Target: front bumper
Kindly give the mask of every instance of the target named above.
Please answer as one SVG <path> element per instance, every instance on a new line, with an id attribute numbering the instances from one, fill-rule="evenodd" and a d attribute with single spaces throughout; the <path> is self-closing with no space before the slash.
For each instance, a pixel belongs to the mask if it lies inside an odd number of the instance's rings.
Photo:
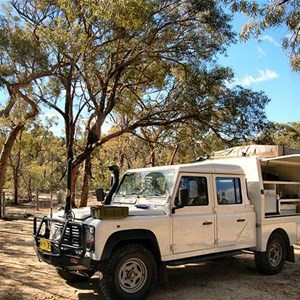
<path id="1" fill-rule="evenodd" d="M 85 256 L 87 251 L 85 241 L 86 225 L 69 220 L 64 220 L 46 217 L 40 218 L 34 218 L 33 234 L 34 240 L 34 247 L 39 259 L 49 264 L 59 268 L 73 270 L 89 270 L 94 267 L 90 258 Z"/>

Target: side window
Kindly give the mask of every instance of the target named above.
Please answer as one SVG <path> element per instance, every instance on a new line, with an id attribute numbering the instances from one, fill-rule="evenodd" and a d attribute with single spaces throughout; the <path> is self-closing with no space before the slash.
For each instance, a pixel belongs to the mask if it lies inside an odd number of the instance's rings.
<path id="1" fill-rule="evenodd" d="M 184 176 L 180 178 L 182 179 L 181 180 L 179 189 L 187 189 L 188 193 L 188 206 L 193 206 L 208 205 L 208 199 L 207 182 L 207 178 L 205 177 L 193 176 Z"/>
<path id="2" fill-rule="evenodd" d="M 222 177 L 217 177 L 216 179 L 217 197 L 218 203 L 219 205 L 232 204 L 241 204 L 242 202 L 241 189 L 240 178 Z"/>

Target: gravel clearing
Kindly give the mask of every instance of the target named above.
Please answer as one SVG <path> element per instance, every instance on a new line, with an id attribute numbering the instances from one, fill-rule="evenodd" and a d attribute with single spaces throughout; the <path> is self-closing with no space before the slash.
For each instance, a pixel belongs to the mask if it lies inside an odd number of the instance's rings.
<path id="1" fill-rule="evenodd" d="M 286 263 L 283 270 L 280 274 L 272 276 L 261 275 L 256 271 L 253 255 L 247 254 L 200 263 L 168 268 L 168 282 L 159 285 L 149 299 L 155 300 L 187 299 L 191 300 L 202 299 L 208 300 L 253 299 L 273 300 L 278 299 L 300 300 L 300 246 L 295 246 L 296 263 Z M 42 208 L 37 212 L 34 207 L 25 204 L 18 206 L 8 206 L 6 210 L 8 218 L 0 221 L 0 300 L 31 300 L 68 299 L 93 300 L 100 299 L 98 287 L 98 278 L 99 274 L 95 274 L 90 281 L 78 284 L 69 285 L 59 278 L 53 267 L 38 261 L 33 246 L 32 232 L 33 216 L 49 213 L 49 209 Z"/>

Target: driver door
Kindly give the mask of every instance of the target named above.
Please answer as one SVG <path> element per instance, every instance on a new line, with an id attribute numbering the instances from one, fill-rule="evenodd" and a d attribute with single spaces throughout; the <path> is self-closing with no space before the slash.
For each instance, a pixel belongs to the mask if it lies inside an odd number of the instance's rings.
<path id="1" fill-rule="evenodd" d="M 177 208 L 172 215 L 172 226 L 173 232 L 172 239 L 173 243 L 172 248 L 174 254 L 204 250 L 214 248 L 215 238 L 215 216 L 213 210 L 213 206 L 211 194 L 209 175 L 198 175 L 186 173 L 181 175 L 177 188 L 177 192 L 175 201 L 180 201 L 179 199 L 180 189 L 187 189 L 188 200 L 186 205 L 181 208 Z"/>

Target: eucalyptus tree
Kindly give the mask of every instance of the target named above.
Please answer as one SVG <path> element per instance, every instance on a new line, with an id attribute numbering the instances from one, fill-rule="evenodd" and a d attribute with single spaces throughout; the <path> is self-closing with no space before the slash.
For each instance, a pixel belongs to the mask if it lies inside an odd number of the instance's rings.
<path id="1" fill-rule="evenodd" d="M 49 129 L 53 123 L 53 121 L 47 118 L 41 123 L 41 117 L 25 127 L 17 138 L 10 156 L 10 162 L 9 166 L 12 171 L 14 195 L 14 200 L 16 205 L 19 197 L 19 190 L 24 196 L 26 192 L 27 200 L 32 200 L 34 191 L 37 189 L 41 192 L 53 192 L 63 188 L 65 188 L 65 183 L 62 179 L 65 171 L 64 154 L 64 141 L 59 137 L 55 136 Z"/>
<path id="2" fill-rule="evenodd" d="M 38 111 L 36 103 L 30 99 L 29 95 L 24 93 L 24 89 L 29 87 L 31 80 L 30 76 L 34 76 L 30 65 L 35 63 L 33 57 L 35 51 L 30 39 L 28 41 L 28 31 L 20 29 L 12 24 L 13 20 L 10 16 L 6 17 L 0 16 L 0 88 L 5 90 L 9 99 L 1 99 L 0 119 L 2 130 L 4 137 L 4 142 L 1 146 L 0 163 L 0 198 L 1 198 L 5 180 L 9 157 L 14 143 L 19 133 L 24 127 L 27 121 L 33 118 L 37 115 Z"/>
<path id="3" fill-rule="evenodd" d="M 35 79 L 32 91 L 37 102 L 40 101 L 58 112 L 63 118 L 65 125 L 67 158 L 73 159 L 74 176 L 83 162 L 88 173 L 92 154 L 94 150 L 108 141 L 125 133 L 141 134 L 143 128 L 151 126 L 155 128 L 180 123 L 191 122 L 199 124 L 203 132 L 210 130 L 224 139 L 236 139 L 235 135 L 242 136 L 255 132 L 265 125 L 264 107 L 268 100 L 263 94 L 237 88 L 231 91 L 225 83 L 233 77 L 230 69 L 218 66 L 216 62 L 217 55 L 224 52 L 227 46 L 235 40 L 230 24 L 230 17 L 216 1 L 172 0 L 109 0 L 105 1 L 85 0 L 70 1 L 66 0 L 53 1 L 43 0 L 13 0 L 14 13 L 21 19 L 20 25 L 30 32 L 41 52 L 46 53 L 48 76 Z M 84 146 L 76 147 L 76 124 L 83 118 L 87 120 Z M 109 118 L 116 119 L 123 115 L 123 122 L 114 131 L 107 134 L 103 133 L 103 124 Z M 86 204 L 86 197 L 82 198 L 81 206 Z M 85 187 L 89 176 L 85 176 Z"/>
<path id="4" fill-rule="evenodd" d="M 294 122 L 292 123 L 270 123 L 262 133 L 259 139 L 259 143 L 264 144 L 274 144 L 281 145 L 289 147 L 296 148 L 300 149 L 300 123 L 298 122 Z"/>
<path id="5" fill-rule="evenodd" d="M 39 100 L 34 95 L 34 84 L 37 79 L 49 76 L 56 70 L 56 65 L 48 65 L 47 53 L 43 47 L 41 47 L 33 32 L 13 10 L 9 2 L 1 4 L 0 23 L 0 89 L 4 91 L 1 95 L 0 120 L 5 137 L 5 141 L 1 147 L 0 162 L 0 192 L 3 190 L 9 158 L 11 152 L 15 141 L 18 135 L 28 123 L 32 121 L 39 113 Z"/>

